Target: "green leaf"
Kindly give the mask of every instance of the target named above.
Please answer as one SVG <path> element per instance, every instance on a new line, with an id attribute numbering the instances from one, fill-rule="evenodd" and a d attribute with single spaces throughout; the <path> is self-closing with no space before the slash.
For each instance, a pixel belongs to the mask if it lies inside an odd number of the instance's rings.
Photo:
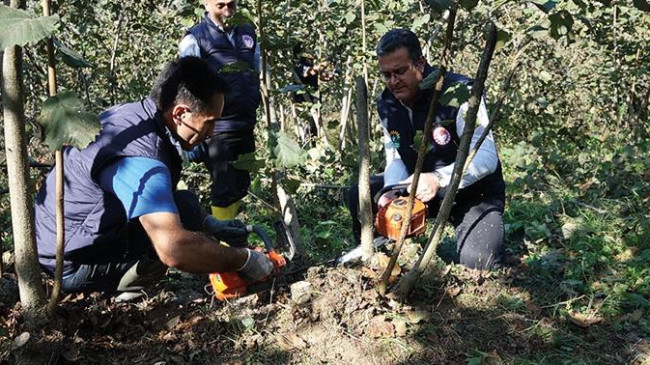
<path id="1" fill-rule="evenodd" d="M 13 46 L 23 46 L 27 44 L 34 44 L 41 40 L 51 36 L 54 31 L 59 20 L 59 15 L 35 18 L 25 11 L 11 8 L 5 5 L 0 4 L 0 49 L 3 50 L 8 47 Z"/>
<path id="2" fill-rule="evenodd" d="M 547 83 L 551 81 L 553 77 L 549 72 L 542 70 L 539 74 L 539 78 L 545 83 Z"/>
<path id="3" fill-rule="evenodd" d="M 459 0 L 459 4 L 464 8 L 469 11 L 476 7 L 478 4 L 479 0 Z"/>
<path id="4" fill-rule="evenodd" d="M 94 113 L 90 113 L 86 111 L 83 103 L 74 92 L 67 91 L 59 94 L 46 100 L 37 121 L 45 130 L 46 138 L 45 142 L 53 150 L 58 150 L 64 145 L 71 145 L 81 148 L 86 147 L 95 137 L 99 131 L 100 125 L 97 117 Z"/>
<path id="5" fill-rule="evenodd" d="M 422 130 L 418 130 L 415 136 L 414 136 L 412 148 L 418 153 L 421 147 L 424 142 L 424 134 Z M 430 152 L 432 150 L 433 146 L 430 142 L 425 152 L 426 153 Z"/>
<path id="6" fill-rule="evenodd" d="M 241 154 L 236 161 L 229 163 L 234 167 L 238 169 L 245 170 L 254 173 L 258 171 L 266 166 L 266 162 L 263 160 L 256 159 L 256 155 L 255 152 L 250 152 L 252 153 Z"/>
<path id="7" fill-rule="evenodd" d="M 419 83 L 419 87 L 421 90 L 432 89 L 435 87 L 435 83 L 438 78 L 440 74 L 440 69 L 436 69 L 430 73 Z"/>
<path id="8" fill-rule="evenodd" d="M 411 29 L 416 30 L 418 29 L 429 22 L 430 20 L 430 14 L 424 14 L 424 15 L 420 17 L 414 21 L 412 27 L 411 25 Z"/>
<path id="9" fill-rule="evenodd" d="M 633 0 L 633 5 L 638 9 L 646 12 L 650 12 L 650 2 L 649 2 L 646 0 Z"/>
<path id="10" fill-rule="evenodd" d="M 440 105 L 448 105 L 457 108 L 468 100 L 469 100 L 470 94 L 469 88 L 466 84 L 462 83 L 454 83 L 446 89 L 440 99 Z"/>
<path id="11" fill-rule="evenodd" d="M 227 74 L 228 73 L 235 73 L 247 71 L 251 69 L 251 66 L 246 62 L 242 61 L 238 61 L 226 65 L 219 70 L 219 73 Z"/>
<path id="12" fill-rule="evenodd" d="M 93 66 L 78 53 L 62 44 L 58 39 L 55 39 L 54 42 L 59 56 L 67 66 L 74 68 L 90 67 Z"/>
<path id="13" fill-rule="evenodd" d="M 345 16 L 345 20 L 347 24 L 351 24 L 356 18 L 356 14 L 351 12 L 350 12 Z"/>
<path id="14" fill-rule="evenodd" d="M 306 152 L 301 148 L 299 144 L 284 132 L 278 132 L 277 135 L 276 145 L 273 149 L 273 151 L 277 164 L 285 168 L 289 168 L 297 165 L 301 163 Z"/>
<path id="15" fill-rule="evenodd" d="M 299 188 L 301 184 L 301 180 L 286 178 L 282 180 L 282 185 L 286 191 L 288 193 L 292 195 L 296 193 Z"/>
<path id="16" fill-rule="evenodd" d="M 306 89 L 305 85 L 303 85 L 289 84 L 277 90 L 280 93 L 299 92 L 298 91 L 304 90 Z"/>
<path id="17" fill-rule="evenodd" d="M 497 39 L 495 47 L 495 52 L 498 51 L 504 47 L 507 42 L 511 39 L 511 34 L 505 30 L 499 29 L 497 31 Z"/>
<path id="18" fill-rule="evenodd" d="M 554 9 L 557 4 L 557 1 L 541 0 L 531 0 L 528 2 L 535 4 L 538 8 L 546 13 L 548 13 L 552 10 Z"/>
<path id="19" fill-rule="evenodd" d="M 564 36 L 567 36 L 571 30 L 574 22 L 573 18 L 569 12 L 565 11 L 560 11 L 560 12 L 553 14 L 549 16 L 549 20 L 551 24 L 549 31 L 551 36 L 556 40 Z"/>

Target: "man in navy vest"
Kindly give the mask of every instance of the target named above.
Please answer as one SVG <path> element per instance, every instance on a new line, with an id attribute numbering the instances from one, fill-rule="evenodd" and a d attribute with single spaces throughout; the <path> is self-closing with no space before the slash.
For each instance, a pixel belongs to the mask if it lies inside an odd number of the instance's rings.
<path id="1" fill-rule="evenodd" d="M 212 71 L 225 80 L 229 87 L 229 91 L 226 95 L 224 108 L 221 118 L 215 127 L 214 136 L 209 143 L 201 144 L 188 155 L 189 161 L 204 162 L 211 176 L 212 214 L 219 219 L 232 219 L 237 215 L 241 199 L 245 196 L 250 185 L 250 175 L 248 171 L 235 168 L 230 164 L 242 154 L 255 152 L 254 129 L 256 122 L 256 111 L 261 101 L 259 76 L 260 60 L 260 50 L 254 30 L 250 24 L 234 25 L 229 24 L 236 12 L 237 0 L 204 0 L 206 12 L 202 21 L 190 29 L 179 45 L 180 57 L 193 56 L 201 57 L 207 61 Z"/>
<path id="2" fill-rule="evenodd" d="M 163 276 L 169 266 L 188 272 L 199 273 L 238 271 L 246 279 L 254 282 L 270 274 L 274 265 L 261 253 L 248 249 L 226 247 L 201 234 L 194 232 L 202 229 L 219 237 L 247 234 L 240 221 L 218 221 L 210 215 L 202 214 L 198 199 L 191 192 L 175 190 L 180 178 L 182 150 L 188 150 L 212 136 L 214 126 L 221 114 L 226 85 L 210 71 L 206 62 L 197 57 L 186 57 L 166 66 L 156 81 L 149 97 L 137 102 L 118 105 L 100 114 L 101 130 L 94 142 L 82 150 L 72 147 L 64 149 L 65 171 L 65 246 L 62 288 L 64 292 L 117 291 L 122 293 L 117 298 L 126 300 L 142 295 L 142 289 Z M 56 248 L 55 171 L 51 171 L 37 197 L 35 206 L 36 234 L 40 263 L 46 272 L 54 273 Z"/>
<path id="3" fill-rule="evenodd" d="M 386 165 L 383 175 L 371 176 L 371 192 L 373 197 L 384 187 L 412 182 L 418 151 L 413 147 L 416 133 L 424 129 L 433 90 L 420 90 L 419 83 L 434 70 L 423 58 L 418 37 L 408 29 L 396 29 L 388 32 L 380 39 L 377 49 L 379 70 L 387 86 L 378 99 L 378 111 L 384 134 L 384 146 L 386 157 Z M 505 201 L 505 185 L 493 138 L 490 132 L 463 176 L 449 219 L 456 229 L 457 244 L 455 261 L 469 268 L 482 269 L 492 269 L 502 265 L 505 255 L 503 222 L 502 217 Z M 430 217 L 435 217 L 450 182 L 459 143 L 465 124 L 464 118 L 469 105 L 465 103 L 458 108 L 440 105 L 433 124 L 430 149 L 426 155 L 415 196 L 427 204 Z M 489 121 L 484 100 L 480 103 L 476 128 L 472 137 L 471 149 L 480 137 Z M 353 187 L 348 198 L 355 234 L 360 236 L 360 224 L 358 218 L 358 187 Z M 457 82 L 471 85 L 472 80 L 463 75 L 446 73 L 444 89 Z M 384 206 L 396 196 L 392 193 L 385 193 L 379 198 L 378 207 Z"/>

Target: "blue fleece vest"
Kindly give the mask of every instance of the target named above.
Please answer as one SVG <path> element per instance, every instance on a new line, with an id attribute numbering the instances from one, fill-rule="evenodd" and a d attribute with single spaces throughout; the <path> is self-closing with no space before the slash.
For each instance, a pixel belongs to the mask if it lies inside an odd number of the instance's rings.
<path id="1" fill-rule="evenodd" d="M 212 71 L 218 74 L 229 86 L 230 91 L 226 93 L 224 109 L 221 118 L 215 125 L 216 132 L 253 130 L 256 120 L 256 111 L 261 101 L 259 75 L 254 68 L 255 62 L 255 52 L 257 41 L 254 30 L 250 24 L 237 25 L 233 28 L 235 45 L 230 42 L 226 34 L 213 23 L 206 14 L 203 20 L 187 32 L 196 38 L 200 51 L 201 57 L 207 61 Z M 221 72 L 224 67 L 238 62 L 249 67 L 235 72 Z"/>
<path id="2" fill-rule="evenodd" d="M 380 96 L 378 102 L 378 112 L 381 120 L 385 120 L 387 129 L 393 143 L 410 175 L 414 173 L 418 152 L 414 145 L 414 141 L 417 131 L 423 131 L 433 93 L 433 89 L 421 91 L 421 97 L 417 100 L 412 109 L 413 115 L 413 126 L 409 122 L 409 112 L 394 96 L 389 90 L 385 89 Z M 460 141 L 460 137 L 456 129 L 456 119 L 458 112 L 458 108 L 439 105 L 432 129 L 432 134 L 430 150 L 425 156 L 422 172 L 431 172 L 454 163 L 456 158 Z M 496 171 L 471 185 L 459 190 L 456 197 L 457 203 L 472 200 L 482 195 L 495 195 L 504 194 L 505 188 L 500 161 L 499 160 Z M 470 85 L 473 80 L 463 75 L 448 72 L 445 76 L 443 90 L 458 82 Z M 427 75 L 433 71 L 432 66 L 426 65 L 424 74 Z"/>
<path id="3" fill-rule="evenodd" d="M 65 188 L 65 227 L 66 237 L 64 273 L 74 269 L 74 261 L 93 262 L 101 262 L 111 256 L 117 245 L 125 245 L 127 221 L 125 210 L 117 197 L 102 190 L 98 184 L 99 172 L 116 158 L 131 156 L 147 157 L 161 161 L 167 166 L 172 177 L 172 187 L 176 186 L 180 178 L 182 160 L 180 156 L 180 148 L 164 124 L 162 116 L 151 99 L 145 99 L 139 102 L 119 105 L 107 110 L 100 115 L 101 131 L 94 141 L 87 147 L 81 150 L 74 147 L 66 147 L 64 151 Z M 53 272 L 55 264 L 56 241 L 55 208 L 55 171 L 52 169 L 36 198 L 35 209 L 35 219 L 36 237 L 40 263 L 47 269 Z M 89 245 L 95 248 L 89 250 Z"/>

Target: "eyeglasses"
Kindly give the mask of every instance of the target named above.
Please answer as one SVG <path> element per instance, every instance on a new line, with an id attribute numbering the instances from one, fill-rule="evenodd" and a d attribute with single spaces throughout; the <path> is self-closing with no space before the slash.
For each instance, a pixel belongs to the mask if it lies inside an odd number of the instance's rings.
<path id="1" fill-rule="evenodd" d="M 220 2 L 216 4 L 216 8 L 220 10 L 226 7 L 227 7 L 231 10 L 232 10 L 236 9 L 237 5 L 236 1 L 232 1 L 228 3 Z"/>
<path id="2" fill-rule="evenodd" d="M 413 67 L 412 63 L 411 65 L 401 67 L 391 72 L 385 71 L 380 72 L 381 77 L 387 82 L 389 81 L 394 77 L 398 79 L 400 79 L 407 71 Z"/>

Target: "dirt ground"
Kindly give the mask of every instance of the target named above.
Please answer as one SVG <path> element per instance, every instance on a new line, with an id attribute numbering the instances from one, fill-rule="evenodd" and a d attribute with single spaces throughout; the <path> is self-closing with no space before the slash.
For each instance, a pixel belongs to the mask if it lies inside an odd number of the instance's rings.
<path id="1" fill-rule="evenodd" d="M 25 332 L 19 308 L 6 296 L 0 305 L 0 357 L 2 363 L 57 364 L 369 364 L 433 364 L 570 363 L 649 364 L 648 343 L 639 333 L 615 331 L 607 321 L 580 326 L 554 315 L 557 308 L 538 306 L 535 298 L 541 294 L 519 284 L 526 270 L 516 265 L 498 274 L 484 275 L 456 267 L 445 266 L 422 280 L 407 303 L 401 303 L 377 293 L 374 282 L 378 271 L 362 267 L 339 267 L 313 266 L 296 278 L 309 283 L 311 289 L 300 305 L 292 299 L 289 284 L 278 280 L 271 291 L 227 302 L 214 301 L 204 288 L 207 278 L 172 271 L 149 297 L 129 303 L 116 303 L 112 297 L 99 294 L 65 296 L 61 301 L 53 319 L 39 331 Z M 3 283 L 4 293 L 15 283 L 8 275 Z"/>

